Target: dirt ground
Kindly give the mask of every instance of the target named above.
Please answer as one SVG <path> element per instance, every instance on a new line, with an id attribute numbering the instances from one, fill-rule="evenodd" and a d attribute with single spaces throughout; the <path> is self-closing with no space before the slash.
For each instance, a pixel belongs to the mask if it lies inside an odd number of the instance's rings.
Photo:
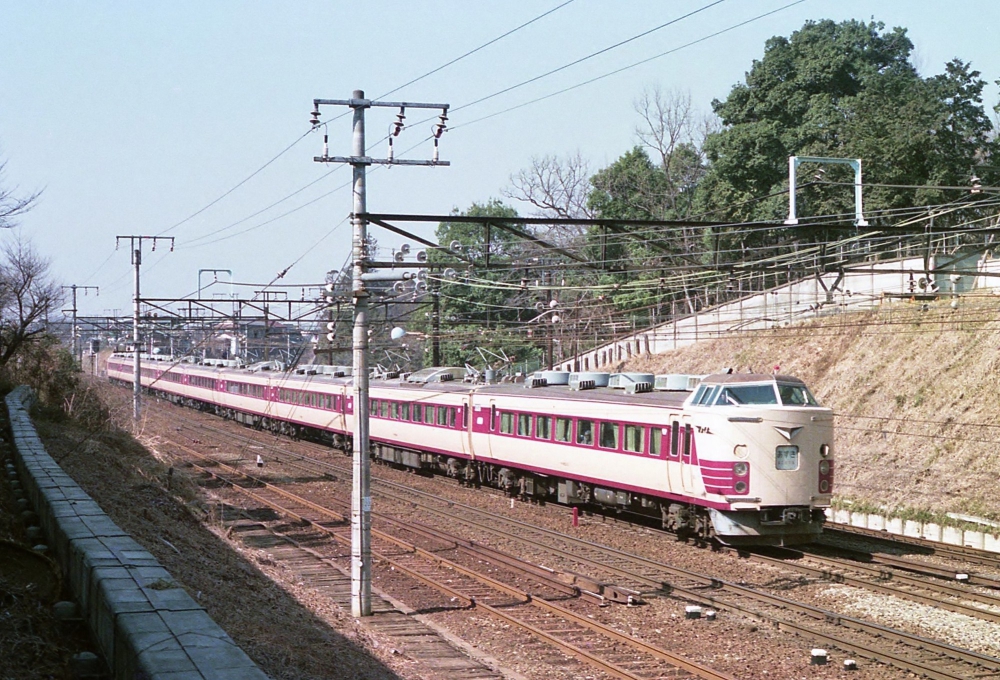
<path id="1" fill-rule="evenodd" d="M 265 672 L 276 680 L 309 680 L 323 678 L 355 678 L 367 680 L 389 680 L 414 678 L 389 649 L 370 638 L 351 616 L 300 587 L 262 552 L 253 550 L 226 536 L 224 528 L 213 522 L 197 488 L 180 475 L 173 475 L 126 432 L 113 428 L 91 431 L 64 419 L 58 422 L 36 418 L 35 422 L 50 454 L 101 506 L 111 519 L 149 550 Z M 0 574 L 0 680 L 45 680 L 71 678 L 69 658 L 81 649 L 94 649 L 85 632 L 70 638 L 52 615 L 50 606 L 24 588 L 15 590 Z M 6 473 L 0 485 L 0 537 L 29 545 Z M 108 389 L 106 396 L 114 403 L 124 395 Z"/>

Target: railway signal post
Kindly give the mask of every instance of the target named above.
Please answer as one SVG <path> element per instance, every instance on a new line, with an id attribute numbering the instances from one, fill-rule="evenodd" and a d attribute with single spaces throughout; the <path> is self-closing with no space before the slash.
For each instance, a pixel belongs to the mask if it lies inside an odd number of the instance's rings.
<path id="1" fill-rule="evenodd" d="M 385 102 L 366 99 L 362 90 L 355 90 L 349 100 L 315 99 L 311 122 L 314 129 L 319 127 L 320 106 L 347 106 L 353 110 L 352 156 L 347 157 L 329 156 L 327 152 L 327 135 L 324 135 L 324 151 L 322 156 L 313 157 L 315 162 L 349 163 L 353 168 L 352 255 L 352 296 L 354 301 L 353 354 L 353 396 L 355 423 L 353 438 L 352 489 L 352 547 L 351 551 L 352 615 L 358 617 L 371 616 L 371 565 L 370 532 L 371 520 L 369 420 L 368 315 L 368 293 L 365 287 L 365 278 L 372 263 L 368 254 L 366 191 L 366 167 L 371 164 L 437 166 L 451 163 L 438 160 L 438 140 L 445 130 L 449 105 L 407 102 Z M 441 110 L 438 121 L 433 127 L 434 153 L 432 160 L 395 159 L 393 155 L 392 140 L 403 130 L 406 108 Z M 390 127 L 388 158 L 377 159 L 366 156 L 365 125 L 365 111 L 373 107 L 399 108 L 396 120 Z"/>

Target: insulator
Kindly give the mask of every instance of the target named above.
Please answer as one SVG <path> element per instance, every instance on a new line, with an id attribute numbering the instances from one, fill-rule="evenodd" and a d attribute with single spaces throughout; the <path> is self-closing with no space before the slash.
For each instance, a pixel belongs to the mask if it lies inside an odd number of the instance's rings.
<path id="1" fill-rule="evenodd" d="M 439 162 L 439 148 L 438 139 L 435 137 L 433 144 L 433 148 L 432 159 L 433 162 Z"/>
<path id="2" fill-rule="evenodd" d="M 332 331 L 330 332 L 335 331 L 337 326 L 337 322 L 331 321 L 327 323 L 327 330 Z"/>
<path id="3" fill-rule="evenodd" d="M 331 332 L 326 335 L 327 340 L 332 343 L 336 340 L 336 334 Z"/>
<path id="4" fill-rule="evenodd" d="M 393 136 L 391 134 L 388 138 L 388 143 L 387 160 L 392 161 L 394 158 L 393 140 Z"/>
<path id="5" fill-rule="evenodd" d="M 328 157 L 328 134 L 324 134 L 323 143 L 323 157 Z"/>

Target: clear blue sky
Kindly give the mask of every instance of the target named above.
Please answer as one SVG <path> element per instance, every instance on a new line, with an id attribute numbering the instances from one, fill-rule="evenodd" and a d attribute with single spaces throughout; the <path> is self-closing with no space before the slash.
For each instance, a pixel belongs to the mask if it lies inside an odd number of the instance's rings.
<path id="1" fill-rule="evenodd" d="M 22 219 L 19 231 L 52 261 L 54 275 L 63 283 L 100 286 L 102 294 L 79 299 L 81 314 L 129 311 L 132 281 L 127 248 L 114 252 L 116 234 L 160 234 L 212 202 L 306 133 L 313 98 L 348 98 L 355 88 L 377 97 L 561 4 L 562 0 L 279 3 L 226 1 L 150 3 L 0 0 L 0 157 L 8 160 L 4 182 L 24 193 L 45 190 L 37 208 Z M 761 54 L 767 37 L 790 34 L 809 19 L 872 19 L 907 28 L 915 48 L 914 60 L 923 75 L 935 74 L 954 56 L 970 61 L 991 84 L 985 102 L 991 108 L 998 97 L 1000 3 L 949 4 L 924 0 L 808 0 L 759 21 L 566 94 L 471 125 L 463 124 L 656 55 L 786 4 L 792 0 L 730 0 L 563 72 L 454 113 L 440 149 L 451 168 L 394 168 L 370 173 L 368 201 L 371 212 L 443 213 L 500 195 L 511 174 L 530 165 L 533 155 L 580 153 L 596 171 L 635 144 L 635 99 L 648 87 L 689 91 L 695 105 L 707 114 L 712 98 L 723 98 Z M 237 223 L 334 169 L 314 162 L 323 141 L 316 134 L 307 136 L 258 175 L 204 212 L 168 232 L 178 240 L 175 253 L 145 253 L 142 294 L 154 297 L 186 296 L 198 287 L 198 269 L 232 269 L 236 281 L 265 283 L 294 262 L 284 282 L 318 282 L 327 270 L 341 268 L 350 249 L 350 228 L 341 222 L 350 211 L 349 168 L 344 167 L 289 200 L 213 238 L 246 232 L 228 240 L 195 239 Z M 464 60 L 389 97 L 450 104 L 455 108 L 540 74 L 710 4 L 710 0 L 672 2 L 575 0 L 547 17 Z M 350 116 L 330 126 L 331 154 L 350 154 Z M 394 113 L 384 108 L 368 115 L 370 141 L 382 138 Z M 405 150 L 426 138 L 430 123 L 404 131 L 396 149 Z M 258 228 L 247 230 L 328 193 L 313 204 Z M 398 237 L 373 229 L 381 245 L 397 245 Z M 431 147 L 425 143 L 408 157 L 427 157 Z M 369 153 L 385 155 L 381 144 Z"/>

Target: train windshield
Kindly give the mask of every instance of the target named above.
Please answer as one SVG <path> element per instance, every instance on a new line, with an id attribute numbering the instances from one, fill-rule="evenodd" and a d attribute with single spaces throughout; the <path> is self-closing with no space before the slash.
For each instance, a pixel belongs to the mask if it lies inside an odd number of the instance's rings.
<path id="1" fill-rule="evenodd" d="M 783 405 L 790 406 L 812 406 L 817 407 L 820 405 L 810 392 L 804 385 L 788 384 L 778 384 L 777 388 Z"/>
<path id="2" fill-rule="evenodd" d="M 778 403 L 777 396 L 773 384 L 766 384 L 762 385 L 736 385 L 726 386 L 720 389 L 715 405 L 765 405 Z"/>
<path id="3" fill-rule="evenodd" d="M 803 383 L 785 383 L 767 382 L 762 384 L 752 384 L 740 383 L 708 385 L 704 383 L 698 387 L 689 403 L 693 405 L 712 406 L 769 405 L 816 407 L 821 406 Z"/>

